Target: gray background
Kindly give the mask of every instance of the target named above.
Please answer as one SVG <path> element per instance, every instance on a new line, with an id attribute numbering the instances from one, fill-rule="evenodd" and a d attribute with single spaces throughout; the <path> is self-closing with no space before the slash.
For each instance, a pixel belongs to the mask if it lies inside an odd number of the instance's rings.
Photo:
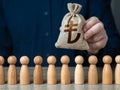
<path id="1" fill-rule="evenodd" d="M 120 35 L 120 0 L 112 0 L 112 1 L 111 5 L 113 14 L 117 28 L 119 32 Z"/>

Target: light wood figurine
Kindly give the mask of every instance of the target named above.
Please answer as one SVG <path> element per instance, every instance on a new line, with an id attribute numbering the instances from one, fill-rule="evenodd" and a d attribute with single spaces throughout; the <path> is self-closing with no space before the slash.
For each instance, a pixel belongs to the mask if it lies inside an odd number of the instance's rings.
<path id="1" fill-rule="evenodd" d="M 115 57 L 115 60 L 117 64 L 116 63 L 115 72 L 115 84 L 120 84 L 120 55 L 119 55 Z"/>
<path id="2" fill-rule="evenodd" d="M 8 63 L 10 64 L 8 70 L 8 84 L 15 85 L 13 84 L 17 84 L 17 72 L 15 64 L 16 64 L 17 60 L 15 56 L 9 56 L 8 59 Z"/>
<path id="3" fill-rule="evenodd" d="M 77 64 L 75 68 L 74 76 L 74 80 L 75 84 L 84 84 L 84 70 L 82 65 L 84 61 L 83 57 L 79 55 L 75 57 L 75 63 Z"/>
<path id="4" fill-rule="evenodd" d="M 3 65 L 4 63 L 4 57 L 0 56 L 0 85 L 4 84 L 5 82 L 5 74 Z"/>
<path id="5" fill-rule="evenodd" d="M 49 56 L 47 59 L 48 64 L 49 64 L 47 72 L 47 84 L 56 84 L 57 82 L 57 77 L 55 65 L 56 61 L 56 57 L 54 56 Z"/>
<path id="6" fill-rule="evenodd" d="M 61 69 L 61 84 L 70 84 L 70 71 L 68 65 L 69 61 L 70 63 L 70 58 L 66 55 L 65 55 L 61 57 L 62 68 Z"/>
<path id="7" fill-rule="evenodd" d="M 88 60 L 90 64 L 88 71 L 88 84 L 92 84 L 93 85 L 98 84 L 98 71 L 96 65 L 98 61 L 97 57 L 93 55 L 91 56 L 90 56 Z"/>
<path id="8" fill-rule="evenodd" d="M 102 73 L 102 84 L 108 84 L 108 85 L 112 84 L 112 69 L 110 65 L 110 64 L 112 61 L 112 57 L 108 55 L 105 55 L 103 58 L 104 65 Z"/>
<path id="9" fill-rule="evenodd" d="M 43 71 L 41 66 L 42 62 L 42 60 L 43 60 L 41 56 L 36 56 L 34 59 L 35 66 L 34 70 L 33 79 L 33 83 L 36 84 L 42 84 L 43 82 Z"/>
<path id="10" fill-rule="evenodd" d="M 30 84 L 30 73 L 28 68 L 29 58 L 27 56 L 23 56 L 20 58 L 20 62 L 22 65 L 20 71 L 20 84 L 24 85 L 29 84 Z"/>

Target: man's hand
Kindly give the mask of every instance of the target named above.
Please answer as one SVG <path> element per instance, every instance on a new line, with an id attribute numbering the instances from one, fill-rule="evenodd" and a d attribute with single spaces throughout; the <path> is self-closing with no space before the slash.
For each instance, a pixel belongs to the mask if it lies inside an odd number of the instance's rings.
<path id="1" fill-rule="evenodd" d="M 87 40 L 87 41 L 89 45 L 89 50 L 87 50 L 89 53 L 94 54 L 98 53 L 100 49 L 104 48 L 107 42 L 108 38 L 108 37 L 104 28 L 104 26 L 102 22 L 96 17 L 91 17 L 91 18 L 87 20 L 83 28 L 84 32 L 84 39 Z"/>

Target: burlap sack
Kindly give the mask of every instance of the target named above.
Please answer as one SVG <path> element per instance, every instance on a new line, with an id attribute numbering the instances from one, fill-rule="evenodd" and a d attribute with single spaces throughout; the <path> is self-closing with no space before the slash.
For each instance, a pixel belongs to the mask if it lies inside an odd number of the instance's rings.
<path id="1" fill-rule="evenodd" d="M 81 5 L 74 3 L 68 3 L 68 7 L 69 13 L 67 13 L 64 17 L 62 21 L 62 24 L 60 28 L 60 32 L 57 42 L 55 44 L 56 47 L 59 48 L 75 49 L 78 50 L 85 50 L 89 49 L 88 43 L 84 40 L 83 35 L 84 34 L 82 28 L 85 22 L 85 20 L 83 16 L 79 14 L 80 11 L 82 7 Z"/>

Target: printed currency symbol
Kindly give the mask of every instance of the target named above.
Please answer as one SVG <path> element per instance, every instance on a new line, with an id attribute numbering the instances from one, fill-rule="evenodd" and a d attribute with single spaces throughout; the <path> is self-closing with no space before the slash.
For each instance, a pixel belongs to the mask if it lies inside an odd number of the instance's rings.
<path id="1" fill-rule="evenodd" d="M 77 33 L 77 35 L 75 39 L 73 40 L 71 40 L 72 34 L 73 31 L 77 31 L 77 28 L 73 29 L 73 27 L 79 25 L 77 24 L 73 24 L 73 21 L 70 21 L 70 23 L 64 26 L 69 28 L 63 31 L 66 32 L 68 32 L 68 43 L 74 43 L 78 41 L 80 37 L 80 33 Z"/>

